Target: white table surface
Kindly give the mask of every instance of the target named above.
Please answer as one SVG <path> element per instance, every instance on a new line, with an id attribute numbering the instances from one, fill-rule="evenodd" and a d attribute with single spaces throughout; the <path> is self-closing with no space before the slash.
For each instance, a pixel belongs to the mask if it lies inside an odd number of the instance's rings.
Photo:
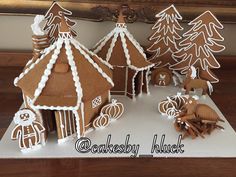
<path id="1" fill-rule="evenodd" d="M 180 89 L 175 87 L 152 87 L 151 85 L 150 90 L 151 94 L 149 95 L 144 94 L 136 99 L 135 101 L 125 97 L 114 97 L 124 104 L 125 108 L 125 113 L 120 119 L 110 124 L 107 128 L 90 132 L 86 136 L 91 140 L 91 144 L 101 145 L 106 143 L 108 135 L 111 134 L 111 143 L 120 145 L 125 143 L 125 139 L 128 134 L 130 135 L 129 143 L 132 145 L 139 145 L 138 155 L 152 155 L 155 157 L 230 157 L 236 157 L 236 133 L 222 114 L 213 102 L 208 96 L 204 99 L 202 98 L 198 101 L 212 106 L 225 121 L 225 123 L 218 123 L 226 129 L 223 131 L 219 130 L 215 130 L 210 136 L 206 135 L 204 139 L 200 137 L 193 140 L 190 137 L 183 140 L 182 141 L 184 153 L 155 153 L 151 154 L 152 141 L 155 134 L 157 135 L 157 144 L 160 144 L 161 135 L 165 135 L 165 144 L 176 144 L 179 134 L 175 129 L 173 125 L 173 120 L 170 120 L 163 116 L 161 116 L 157 109 L 158 102 L 166 98 L 166 96 L 173 95 L 180 91 Z M 87 157 L 91 158 L 96 157 L 130 157 L 133 153 L 128 154 L 124 153 L 116 154 L 118 153 L 80 153 L 75 150 L 75 143 L 76 139 L 62 144 L 57 144 L 56 134 L 51 134 L 45 146 L 43 146 L 39 149 L 30 152 L 24 153 L 21 152 L 18 146 L 18 141 L 13 141 L 9 138 L 14 125 L 13 121 L 0 142 L 0 158 L 68 158 Z"/>

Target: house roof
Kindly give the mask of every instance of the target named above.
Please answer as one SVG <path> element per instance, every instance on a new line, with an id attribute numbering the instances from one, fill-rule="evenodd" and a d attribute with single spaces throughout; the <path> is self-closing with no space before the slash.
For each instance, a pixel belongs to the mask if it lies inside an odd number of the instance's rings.
<path id="1" fill-rule="evenodd" d="M 94 48 L 94 53 L 95 53 L 109 63 L 114 66 L 127 66 L 137 71 L 142 70 L 144 70 L 150 68 L 154 66 L 152 63 L 148 62 L 145 54 L 143 49 L 140 45 L 134 38 L 131 33 L 127 30 L 122 13 L 120 12 L 116 26 L 111 32 L 97 43 Z"/>
<path id="2" fill-rule="evenodd" d="M 88 50 L 84 46 L 74 39 L 68 30 L 65 27 L 60 33 L 57 41 L 42 52 L 42 56 L 34 62 L 29 63 L 19 77 L 15 79 L 14 83 L 22 89 L 23 93 L 27 95 L 32 101 L 32 106 L 38 109 L 69 110 L 77 110 L 81 102 L 85 102 L 94 98 L 104 93 L 112 88 L 113 86 L 111 66 L 96 55 Z M 65 25 L 62 19 L 62 24 Z"/>

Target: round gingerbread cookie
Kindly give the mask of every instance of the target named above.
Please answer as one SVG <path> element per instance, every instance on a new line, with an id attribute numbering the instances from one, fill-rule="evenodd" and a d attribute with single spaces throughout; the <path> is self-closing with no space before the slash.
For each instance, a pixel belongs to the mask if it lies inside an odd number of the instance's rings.
<path id="1" fill-rule="evenodd" d="M 155 69 L 152 73 L 152 75 L 151 80 L 153 85 L 161 86 L 165 86 L 170 85 L 170 84 L 172 80 L 172 75 L 171 71 L 167 68 L 159 68 Z"/>

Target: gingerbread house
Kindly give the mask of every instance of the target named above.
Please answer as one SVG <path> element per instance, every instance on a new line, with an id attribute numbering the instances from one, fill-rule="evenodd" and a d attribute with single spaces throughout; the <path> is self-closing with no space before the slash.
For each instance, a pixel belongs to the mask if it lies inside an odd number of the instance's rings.
<path id="1" fill-rule="evenodd" d="M 60 30 L 58 38 L 52 45 L 42 51 L 40 58 L 28 63 L 23 72 L 15 80 L 14 84 L 22 89 L 25 106 L 32 109 L 36 112 L 40 122 L 50 130 L 55 129 L 58 135 L 58 142 L 63 142 L 70 137 L 76 135 L 79 137 L 84 135 L 85 131 L 89 129 L 94 118 L 99 114 L 100 110 L 110 99 L 110 90 L 113 86 L 111 65 L 104 61 L 96 55 L 87 49 L 81 44 L 73 38 L 64 18 L 62 17 L 60 26 Z"/>
<path id="2" fill-rule="evenodd" d="M 135 96 L 141 94 L 142 92 L 149 93 L 148 84 L 149 81 L 148 76 L 150 68 L 154 65 L 146 60 L 146 56 L 143 49 L 127 29 L 122 12 L 120 12 L 116 26 L 112 31 L 95 45 L 94 49 L 94 53 L 95 53 L 113 66 L 113 78 L 114 86 L 111 91 L 112 94 L 117 95 L 125 95 L 131 98 L 135 98 Z"/>

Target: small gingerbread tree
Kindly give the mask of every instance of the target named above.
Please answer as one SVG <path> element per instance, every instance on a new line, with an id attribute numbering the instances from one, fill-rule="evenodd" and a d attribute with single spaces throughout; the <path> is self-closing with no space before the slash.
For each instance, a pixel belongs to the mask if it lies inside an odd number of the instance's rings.
<path id="1" fill-rule="evenodd" d="M 175 5 L 171 5 L 171 6 L 162 11 L 156 15 L 158 19 L 154 26 L 151 29 L 156 31 L 149 37 L 149 41 L 153 43 L 148 47 L 147 51 L 152 55 L 149 61 L 150 61 L 156 64 L 156 67 L 162 67 L 176 63 L 173 57 L 172 58 L 172 54 L 178 50 L 178 48 L 177 41 L 181 39 L 181 37 L 178 33 L 183 30 L 178 21 L 178 20 L 182 20 L 182 17 L 174 6 Z"/>
<path id="2" fill-rule="evenodd" d="M 69 26 L 72 35 L 75 36 L 77 35 L 76 31 L 75 31 L 71 28 L 74 27 L 76 24 L 76 22 L 72 20 L 67 17 L 68 16 L 72 15 L 72 12 L 60 6 L 57 2 L 53 2 L 51 6 L 45 15 L 45 18 L 47 21 L 44 27 L 44 30 L 48 32 L 48 36 L 51 44 L 52 43 L 55 42 L 56 38 L 57 39 L 59 32 L 59 28 L 62 16 L 64 16 L 68 26 Z"/>
<path id="3" fill-rule="evenodd" d="M 219 34 L 218 30 L 223 29 L 223 26 L 217 19 L 210 11 L 206 11 L 188 24 L 193 25 L 191 29 L 184 34 L 184 39 L 179 43 L 182 48 L 173 55 L 173 56 L 178 62 L 170 67 L 172 69 L 181 71 L 182 75 L 186 73 L 190 66 L 194 66 L 198 71 L 198 76 L 203 79 L 207 80 L 213 83 L 215 83 L 219 81 L 215 74 L 210 70 L 215 68 L 219 68 L 220 66 L 213 54 L 219 52 L 224 51 L 225 47 L 219 43 L 225 39 Z"/>

